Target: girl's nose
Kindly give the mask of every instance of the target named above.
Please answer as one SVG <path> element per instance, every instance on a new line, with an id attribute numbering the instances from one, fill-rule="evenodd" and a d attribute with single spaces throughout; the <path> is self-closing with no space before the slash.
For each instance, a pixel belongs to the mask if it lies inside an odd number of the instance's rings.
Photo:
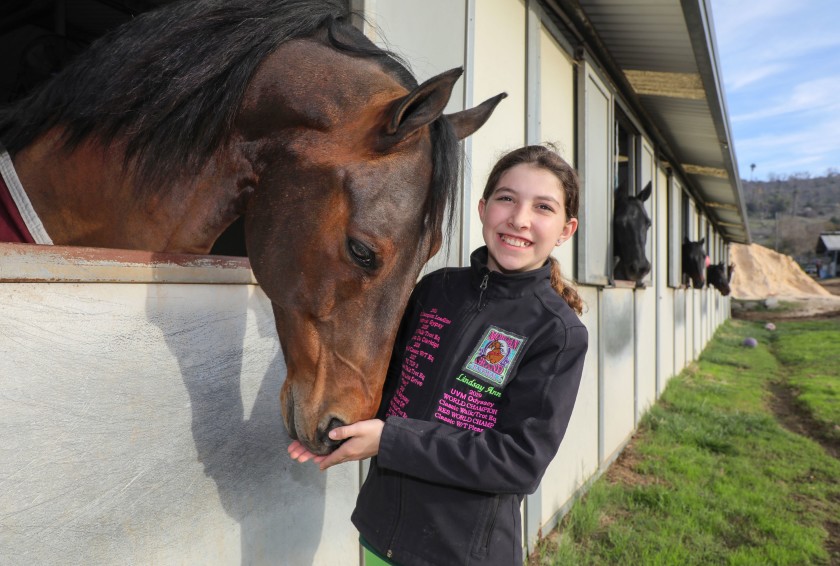
<path id="1" fill-rule="evenodd" d="M 519 230 L 529 227 L 530 219 L 527 210 L 523 207 L 516 207 L 512 212 L 509 221 L 510 225 L 515 229 Z"/>

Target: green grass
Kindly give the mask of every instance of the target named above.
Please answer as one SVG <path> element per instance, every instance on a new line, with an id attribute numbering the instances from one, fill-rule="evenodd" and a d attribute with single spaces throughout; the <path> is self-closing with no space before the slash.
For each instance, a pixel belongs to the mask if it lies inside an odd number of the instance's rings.
<path id="1" fill-rule="evenodd" d="M 825 435 L 840 441 L 840 320 L 834 320 L 799 322 L 786 322 L 780 325 L 779 330 L 771 336 L 774 353 L 784 366 L 786 381 L 797 392 L 797 400 L 802 408 L 809 412 L 823 427 Z"/>
<path id="2" fill-rule="evenodd" d="M 810 365 L 821 368 L 819 375 L 838 377 L 838 368 L 831 368 L 831 352 L 837 352 L 838 327 L 818 323 L 812 328 L 800 323 L 780 323 L 776 332 L 765 331 L 762 324 L 729 320 L 718 331 L 698 362 L 670 381 L 660 400 L 645 416 L 634 439 L 619 462 L 625 473 L 601 477 L 572 509 L 555 532 L 542 543 L 530 564 L 548 565 L 590 565 L 829 564 L 840 559 L 829 554 L 827 525 L 840 517 L 840 462 L 827 454 L 820 445 L 779 425 L 770 407 L 769 385 L 787 376 L 803 392 L 800 401 L 836 425 L 836 390 L 817 385 Z M 759 346 L 752 350 L 740 345 L 747 335 L 759 339 Z M 801 379 L 815 386 L 806 390 L 799 385 Z M 822 353 L 818 344 L 834 345 Z M 834 392 L 835 403 L 831 404 L 829 390 Z"/>

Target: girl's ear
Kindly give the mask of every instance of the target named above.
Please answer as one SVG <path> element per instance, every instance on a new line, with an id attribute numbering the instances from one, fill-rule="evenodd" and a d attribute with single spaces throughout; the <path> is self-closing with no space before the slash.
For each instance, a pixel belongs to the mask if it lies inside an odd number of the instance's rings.
<path id="1" fill-rule="evenodd" d="M 479 216 L 482 223 L 484 222 L 484 214 L 486 206 L 486 200 L 482 198 L 482 199 L 479 200 L 478 207 Z"/>
<path id="2" fill-rule="evenodd" d="M 578 218 L 571 218 L 567 220 L 567 221 L 561 233 L 560 237 L 557 241 L 556 246 L 559 246 L 566 241 L 572 237 L 576 231 L 578 227 Z"/>

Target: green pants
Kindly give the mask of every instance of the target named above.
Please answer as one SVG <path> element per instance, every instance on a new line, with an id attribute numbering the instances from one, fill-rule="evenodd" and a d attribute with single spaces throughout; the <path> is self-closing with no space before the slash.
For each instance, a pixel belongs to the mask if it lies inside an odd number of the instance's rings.
<path id="1" fill-rule="evenodd" d="M 372 549 L 367 541 L 360 536 L 360 542 L 363 548 L 364 566 L 399 566 L 394 563 L 389 561 L 383 556 L 382 556 Z"/>

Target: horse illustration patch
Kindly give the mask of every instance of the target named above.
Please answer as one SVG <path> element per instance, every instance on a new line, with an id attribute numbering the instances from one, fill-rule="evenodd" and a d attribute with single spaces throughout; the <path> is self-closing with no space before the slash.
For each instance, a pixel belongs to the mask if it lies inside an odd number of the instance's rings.
<path id="1" fill-rule="evenodd" d="M 484 334 L 471 354 L 463 368 L 464 371 L 498 387 L 503 387 L 508 379 L 515 360 L 521 351 L 527 339 L 494 326 L 490 326 Z"/>

